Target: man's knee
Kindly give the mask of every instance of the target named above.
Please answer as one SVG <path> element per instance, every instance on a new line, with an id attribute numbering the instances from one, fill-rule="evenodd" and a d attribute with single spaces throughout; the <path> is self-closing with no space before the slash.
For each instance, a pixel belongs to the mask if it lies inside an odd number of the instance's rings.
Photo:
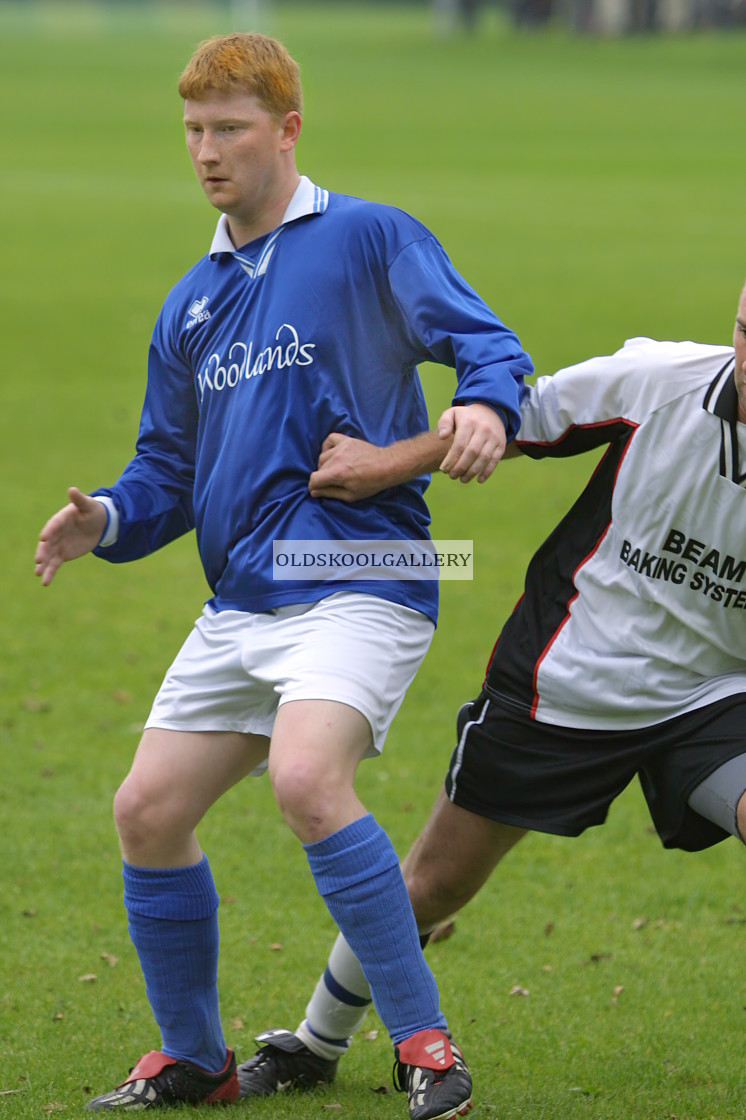
<path id="1" fill-rule="evenodd" d="M 284 816 L 303 815 L 311 810 L 316 800 L 318 788 L 318 778 L 315 765 L 304 759 L 289 760 L 276 765 L 270 756 L 269 776 L 275 798 L 280 809 Z"/>
<path id="2" fill-rule="evenodd" d="M 125 847 L 142 846 L 147 847 L 152 843 L 181 832 L 191 832 L 192 825 L 188 807 L 184 798 L 175 796 L 168 791 L 151 788 L 130 774 L 115 793 L 113 804 L 114 821 L 119 835 Z"/>
<path id="3" fill-rule="evenodd" d="M 480 889 L 503 856 L 526 834 L 524 830 L 485 818 L 452 804 L 441 790 L 429 819 L 402 863 L 402 871 L 418 923 L 423 927 L 446 919 L 464 906 Z"/>
<path id="4" fill-rule="evenodd" d="M 464 890 L 463 879 L 449 873 L 448 869 L 439 868 L 434 864 L 423 865 L 420 861 L 416 866 L 403 870 L 405 882 L 417 923 L 421 928 L 426 929 L 439 922 L 443 921 L 461 909 L 469 900 L 474 892 Z"/>
<path id="5" fill-rule="evenodd" d="M 297 701 L 284 704 L 278 710 L 269 753 L 269 777 L 278 806 L 287 823 L 304 844 L 320 840 L 361 814 L 362 806 L 354 792 L 354 779 L 357 766 L 370 744 L 370 727 L 363 714 L 348 705 L 330 701 Z"/>
<path id="6" fill-rule="evenodd" d="M 335 827 L 328 822 L 334 818 L 337 807 L 344 793 L 339 778 L 328 765 L 320 765 L 318 760 L 302 753 L 292 758 L 285 756 L 279 764 L 273 764 L 271 756 L 269 774 L 275 800 L 287 824 L 304 843 L 312 842 L 329 834 Z"/>
<path id="7" fill-rule="evenodd" d="M 122 783 L 114 796 L 113 805 L 113 814 L 116 827 L 120 836 L 126 836 L 145 833 L 152 830 L 157 818 L 154 805 L 145 795 L 141 787 L 129 777 Z"/>

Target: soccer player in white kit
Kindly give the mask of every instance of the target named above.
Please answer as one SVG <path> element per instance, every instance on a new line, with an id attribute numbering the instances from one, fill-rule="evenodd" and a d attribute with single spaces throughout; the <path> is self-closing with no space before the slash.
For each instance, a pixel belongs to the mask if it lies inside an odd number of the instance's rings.
<path id="1" fill-rule="evenodd" d="M 583 492 L 528 565 L 523 596 L 501 630 L 478 696 L 458 711 L 457 738 L 446 780 L 428 821 L 402 865 L 420 932 L 425 935 L 474 896 L 506 852 L 531 829 L 570 837 L 604 821 L 612 801 L 637 775 L 663 846 L 698 851 L 731 836 L 746 838 L 746 287 L 739 300 L 732 347 L 632 339 L 615 354 L 581 363 L 538 380 L 522 403 L 520 431 L 508 453 L 555 458 L 609 445 Z M 277 1076 L 301 1089 L 331 1078 L 369 1004 L 367 981 L 341 935 L 297 1030 L 265 1032 L 259 1052 L 238 1071 L 244 1095 L 275 1092 Z M 333 434 L 312 479 L 311 492 L 351 501 L 420 469 L 435 468 L 440 452 L 438 431 L 383 449 Z M 450 409 L 442 417 L 441 436 L 451 433 Z"/>

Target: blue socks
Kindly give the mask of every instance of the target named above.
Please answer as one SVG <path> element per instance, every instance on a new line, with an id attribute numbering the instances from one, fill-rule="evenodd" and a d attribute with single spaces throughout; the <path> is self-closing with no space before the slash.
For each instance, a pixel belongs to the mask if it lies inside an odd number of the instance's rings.
<path id="1" fill-rule="evenodd" d="M 374 1004 L 395 1045 L 416 1032 L 427 1028 L 446 1029 L 446 1021 L 440 1010 L 437 986 L 422 953 L 418 931 L 396 854 L 386 834 L 369 813 L 320 841 L 304 846 L 317 887 L 335 921 L 358 960 L 371 987 Z"/>
<path id="2" fill-rule="evenodd" d="M 129 933 L 137 952 L 145 979 L 147 996 L 162 1036 L 162 1051 L 172 1057 L 189 1061 L 212 1073 L 218 1072 L 225 1066 L 227 1050 L 220 1019 L 217 994 L 218 931 L 217 910 L 219 901 L 207 859 L 203 857 L 197 865 L 168 869 L 152 869 L 123 864 L 124 901 L 128 916 Z"/>
<path id="3" fill-rule="evenodd" d="M 369 983 L 377 1010 L 395 1045 L 421 1029 L 446 1029 L 446 1021 L 440 1011 L 437 985 L 423 957 L 418 932 L 397 857 L 389 839 L 371 815 L 367 815 L 320 841 L 304 847 L 320 894 L 359 962 Z M 195 865 L 170 869 L 152 869 L 123 864 L 124 896 L 130 934 L 144 974 L 148 999 L 161 1032 L 163 1053 L 186 1060 L 216 1074 L 225 1066 L 227 1050 L 219 1013 L 217 986 L 218 942 L 218 899 L 207 858 Z M 354 1000 L 358 1014 L 364 1013 L 368 995 L 361 990 Z M 343 1038 L 329 1040 L 335 1050 L 344 1048 Z"/>

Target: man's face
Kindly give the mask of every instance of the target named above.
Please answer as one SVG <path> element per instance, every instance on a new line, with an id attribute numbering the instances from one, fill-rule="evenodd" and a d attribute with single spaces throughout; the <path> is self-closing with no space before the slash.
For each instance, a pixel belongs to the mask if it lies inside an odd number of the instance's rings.
<path id="1" fill-rule="evenodd" d="M 735 363 L 735 381 L 738 398 L 738 418 L 740 422 L 746 423 L 746 286 L 740 297 L 734 333 Z"/>
<path id="2" fill-rule="evenodd" d="M 239 222 L 250 222 L 257 213 L 273 206 L 277 192 L 281 190 L 283 154 L 294 147 L 288 140 L 286 122 L 269 113 L 255 96 L 245 94 L 212 92 L 199 101 L 187 100 L 184 105 L 184 119 L 187 147 L 198 179 L 209 201 L 218 209 Z"/>

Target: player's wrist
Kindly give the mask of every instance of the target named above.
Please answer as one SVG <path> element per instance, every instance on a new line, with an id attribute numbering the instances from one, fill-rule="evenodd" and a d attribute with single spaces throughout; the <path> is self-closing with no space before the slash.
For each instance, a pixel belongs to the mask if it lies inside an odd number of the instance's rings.
<path id="1" fill-rule="evenodd" d="M 101 548 L 106 548 L 116 543 L 119 533 L 119 513 L 112 499 L 107 495 L 92 495 L 92 498 L 102 506 L 106 514 L 106 518 L 101 535 L 96 547 Z"/>

